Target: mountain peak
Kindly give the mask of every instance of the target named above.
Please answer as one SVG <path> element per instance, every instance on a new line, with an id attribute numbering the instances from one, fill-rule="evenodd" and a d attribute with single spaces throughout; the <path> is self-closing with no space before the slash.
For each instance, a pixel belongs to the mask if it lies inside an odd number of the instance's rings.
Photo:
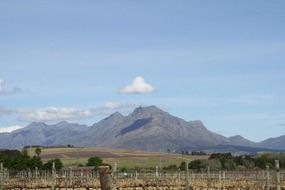
<path id="1" fill-rule="evenodd" d="M 58 125 L 66 125 L 71 124 L 69 122 L 65 121 L 61 121 L 55 124 Z"/>
<path id="2" fill-rule="evenodd" d="M 40 122 L 34 122 L 14 133 L 1 135 L 0 140 L 0 148 L 19 148 L 25 145 L 33 145 L 33 144 L 49 146 L 67 144 L 72 144 L 76 146 L 95 146 L 117 148 L 149 150 L 153 151 L 163 149 L 188 150 L 207 149 L 210 147 L 216 147 L 220 150 L 219 146 L 256 147 L 263 147 L 283 149 L 285 142 L 285 136 L 268 140 L 258 143 L 253 142 L 246 139 L 239 135 L 233 136 L 228 138 L 212 132 L 205 127 L 202 121 L 198 120 L 190 121 L 186 121 L 160 109 L 155 106 L 148 106 L 144 107 L 137 107 L 132 113 L 125 117 L 121 113 L 117 112 L 89 127 L 75 123 L 71 123 L 64 121 L 51 125 Z M 222 150 L 230 150 L 223 147 Z"/>
<path id="3" fill-rule="evenodd" d="M 103 118 L 103 122 L 105 120 L 109 120 L 112 119 L 110 120 L 116 119 L 120 119 L 124 117 L 120 112 L 114 112 L 114 113 L 104 119 Z"/>
<path id="4" fill-rule="evenodd" d="M 164 114 L 164 111 L 153 105 L 149 106 L 144 107 L 140 106 L 134 109 L 133 114 L 148 113 L 152 113 L 150 114 L 157 113 L 161 113 L 163 112 Z"/>
<path id="5" fill-rule="evenodd" d="M 111 117 L 124 117 L 121 113 L 117 111 L 118 112 L 114 112 L 114 113 L 109 116 Z"/>
<path id="6" fill-rule="evenodd" d="M 236 135 L 234 136 L 228 137 L 228 140 L 231 142 L 229 143 L 233 145 L 244 146 L 253 146 L 254 144 L 255 143 L 245 138 L 240 135 Z"/>
<path id="7" fill-rule="evenodd" d="M 30 123 L 27 127 L 36 127 L 45 126 L 47 125 L 43 122 L 34 122 Z"/>

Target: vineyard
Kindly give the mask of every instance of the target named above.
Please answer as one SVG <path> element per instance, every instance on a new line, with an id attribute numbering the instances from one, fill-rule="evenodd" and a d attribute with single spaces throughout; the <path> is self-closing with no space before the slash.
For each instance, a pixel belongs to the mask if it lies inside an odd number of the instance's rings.
<path id="1" fill-rule="evenodd" d="M 69 168 L 58 171 L 54 169 L 51 171 L 38 171 L 37 169 L 25 171 L 10 171 L 1 167 L 0 190 L 13 189 L 17 190 L 42 189 L 42 190 L 47 189 L 57 190 L 64 189 L 86 189 L 91 190 L 100 189 L 104 183 L 111 183 L 106 185 L 111 189 L 117 189 L 126 190 L 130 189 L 139 190 L 150 190 L 154 189 L 167 190 L 185 189 L 202 190 L 208 189 L 215 190 L 230 189 L 235 190 L 252 190 L 285 189 L 285 171 L 274 170 L 244 171 L 211 171 L 196 173 L 190 170 L 182 171 L 165 171 L 161 170 L 157 167 L 153 170 L 145 170 L 126 172 L 117 172 L 115 168 L 102 173 L 100 169 L 97 171 L 87 167 L 81 168 Z"/>

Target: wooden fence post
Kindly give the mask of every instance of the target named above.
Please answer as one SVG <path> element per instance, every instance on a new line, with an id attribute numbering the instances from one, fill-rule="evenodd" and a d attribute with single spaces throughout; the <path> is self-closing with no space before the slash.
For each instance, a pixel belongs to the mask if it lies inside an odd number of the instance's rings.
<path id="1" fill-rule="evenodd" d="M 72 187 L 73 185 L 73 176 L 72 169 L 73 168 L 69 167 L 69 186 Z"/>
<path id="2" fill-rule="evenodd" d="M 223 189 L 222 188 L 221 185 L 222 187 L 221 179 L 222 178 L 221 174 L 222 176 L 221 171 L 219 171 L 219 190 Z"/>
<path id="3" fill-rule="evenodd" d="M 35 188 L 36 189 L 37 189 L 38 181 L 37 182 L 38 176 L 38 167 L 35 167 L 35 174 L 34 179 L 35 177 L 35 184 L 34 182 Z"/>
<path id="4" fill-rule="evenodd" d="M 3 178 L 9 180 L 10 176 L 9 170 L 6 168 L 4 174 L 5 172 L 5 177 Z"/>
<path id="5" fill-rule="evenodd" d="M 117 163 L 115 161 L 114 165 L 113 174 L 113 178 L 116 179 L 117 177 Z"/>
<path id="6" fill-rule="evenodd" d="M 54 190 L 55 190 L 56 180 L 56 175 L 55 162 L 53 162 L 52 165 L 52 184 L 51 189 Z"/>
<path id="7" fill-rule="evenodd" d="M 276 190 L 280 190 L 280 171 L 279 164 L 279 160 L 275 160 L 276 175 Z"/>
<path id="8" fill-rule="evenodd" d="M 207 189 L 209 189 L 211 184 L 211 183 L 210 180 L 211 182 L 210 170 L 210 166 L 208 166 L 207 169 Z"/>
<path id="9" fill-rule="evenodd" d="M 4 184 L 4 175 L 3 168 L 3 164 L 1 161 L 0 166 L 0 190 L 1 190 L 5 189 L 3 188 Z"/>
<path id="10" fill-rule="evenodd" d="M 185 181 L 186 185 L 185 189 L 188 190 L 190 190 L 189 181 L 189 162 L 187 162 L 189 161 L 185 162 Z"/>
<path id="11" fill-rule="evenodd" d="M 156 189 L 158 190 L 159 188 L 159 179 L 158 166 L 156 166 L 156 177 L 155 175 L 156 179 L 155 177 L 156 181 Z"/>
<path id="12" fill-rule="evenodd" d="M 181 185 L 179 184 L 181 184 L 180 180 L 181 176 L 181 172 L 179 167 L 178 172 L 178 184 L 179 188 Z"/>
<path id="13" fill-rule="evenodd" d="M 39 178 L 38 177 L 38 167 L 35 167 L 35 179 Z"/>
<path id="14" fill-rule="evenodd" d="M 269 167 L 270 166 L 266 165 L 266 190 L 269 190 L 270 189 L 270 185 L 269 178 L 270 177 L 269 174 Z"/>
<path id="15" fill-rule="evenodd" d="M 83 169 L 81 169 L 80 172 L 80 182 L 82 186 L 83 183 Z"/>
<path id="16" fill-rule="evenodd" d="M 114 186 L 112 178 L 111 173 L 109 166 L 99 166 L 99 174 L 100 178 L 101 190 L 114 190 Z"/>

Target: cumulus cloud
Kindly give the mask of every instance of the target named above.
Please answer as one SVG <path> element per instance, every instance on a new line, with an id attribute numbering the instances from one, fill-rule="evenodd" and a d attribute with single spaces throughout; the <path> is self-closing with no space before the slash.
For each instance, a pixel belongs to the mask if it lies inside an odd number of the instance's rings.
<path id="1" fill-rule="evenodd" d="M 23 92 L 21 88 L 15 87 L 10 90 L 7 90 L 4 88 L 5 82 L 3 79 L 0 79 L 0 95 L 10 95 L 17 94 Z"/>
<path id="2" fill-rule="evenodd" d="M 10 115 L 16 117 L 19 121 L 36 122 L 53 122 L 66 120 L 64 121 L 70 121 L 79 120 L 95 116 L 106 115 L 111 114 L 118 111 L 123 113 L 127 113 L 136 107 L 136 104 L 126 103 L 122 103 L 110 101 L 101 106 L 90 108 L 81 109 L 68 107 L 56 107 L 34 108 L 25 108 L 9 109 L 0 107 L 0 117 L 3 116 Z"/>
<path id="3" fill-rule="evenodd" d="M 132 109 L 137 105 L 133 104 L 125 103 L 112 102 L 108 102 L 104 105 L 99 107 L 86 109 L 67 108 L 63 107 L 50 107 L 35 109 L 22 108 L 11 110 L 7 110 L 3 108 L 1 109 L 0 107 L 0 115 L 9 114 L 7 113 L 12 114 L 16 116 L 20 121 L 35 122 L 33 121 L 40 122 L 47 122 L 64 121 L 62 120 L 71 121 L 78 120 L 95 116 L 102 115 L 106 115 L 111 114 L 117 111 L 123 112 L 127 112 Z"/>
<path id="4" fill-rule="evenodd" d="M 123 104 L 116 102 L 108 102 L 103 106 L 107 109 L 117 109 L 122 107 L 123 105 Z"/>
<path id="5" fill-rule="evenodd" d="M 71 120 L 73 120 L 85 118 L 89 117 L 93 115 L 91 111 L 89 110 L 83 110 L 71 108 L 64 108 L 50 107 L 46 107 L 48 108 L 38 109 L 17 109 L 18 119 L 25 121 L 41 121 L 45 122 L 50 121 Z"/>
<path id="6" fill-rule="evenodd" d="M 23 127 L 18 125 L 14 125 L 12 126 L 4 127 L 0 127 L 0 133 L 9 133 L 16 130 L 23 128 Z"/>
<path id="7" fill-rule="evenodd" d="M 150 84 L 149 84 L 145 81 L 143 77 L 139 76 L 136 76 L 138 77 L 135 77 L 130 85 L 128 85 L 125 87 L 121 89 L 120 90 L 121 93 L 145 93 L 152 92 L 154 91 L 154 87 Z"/>
<path id="8" fill-rule="evenodd" d="M 107 102 L 102 108 L 113 110 L 129 109 L 136 107 L 136 104 L 128 103 L 111 102 Z"/>

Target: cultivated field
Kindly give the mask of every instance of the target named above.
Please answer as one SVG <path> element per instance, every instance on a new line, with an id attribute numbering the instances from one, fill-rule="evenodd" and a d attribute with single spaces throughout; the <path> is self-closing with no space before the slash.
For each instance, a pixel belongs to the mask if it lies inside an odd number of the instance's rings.
<path id="1" fill-rule="evenodd" d="M 175 164 L 175 165 L 179 166 L 182 161 L 191 161 L 195 159 L 207 159 L 209 156 L 189 156 L 177 154 L 172 154 L 155 152 L 151 152 L 130 150 L 123 150 L 100 148 L 43 148 L 42 150 L 41 157 L 44 161 L 50 159 L 56 158 L 60 158 L 65 166 L 69 166 L 86 165 L 88 158 L 96 156 L 101 158 L 105 163 L 112 165 L 117 164 L 118 168 L 123 168 L 121 167 L 129 168 L 133 168 L 137 167 L 144 168 L 155 168 L 157 165 L 162 167 Z M 34 154 L 34 149 L 29 149 L 30 156 Z"/>
<path id="2" fill-rule="evenodd" d="M 5 169 L 1 171 L 0 180 L 0 189 L 27 190 L 37 189 L 42 190 L 46 190 L 50 189 L 55 190 L 84 190 L 99 190 L 101 187 L 99 172 L 89 167 L 77 167 L 78 164 L 85 164 L 89 157 L 97 156 L 102 158 L 105 163 L 110 163 L 113 167 L 116 162 L 118 169 L 114 166 L 110 175 L 114 189 L 121 190 L 181 190 L 183 189 L 194 190 L 262 190 L 285 189 L 285 171 L 278 172 L 274 170 L 232 171 L 208 171 L 204 173 L 196 173 L 192 171 L 180 171 L 179 169 L 171 171 L 163 170 L 163 166 L 168 166 L 174 164 L 178 165 L 183 161 L 190 161 L 194 159 L 206 159 L 208 156 L 186 156 L 171 154 L 124 150 L 117 150 L 98 148 L 47 148 L 42 150 L 41 157 L 45 160 L 56 158 L 61 158 L 66 166 L 61 171 L 39 171 L 34 168 L 24 171 L 12 171 Z M 119 167 L 127 167 L 131 168 L 140 167 L 140 170 L 133 169 L 127 172 L 120 172 Z M 34 150 L 30 149 L 28 153 L 33 154 Z"/>

